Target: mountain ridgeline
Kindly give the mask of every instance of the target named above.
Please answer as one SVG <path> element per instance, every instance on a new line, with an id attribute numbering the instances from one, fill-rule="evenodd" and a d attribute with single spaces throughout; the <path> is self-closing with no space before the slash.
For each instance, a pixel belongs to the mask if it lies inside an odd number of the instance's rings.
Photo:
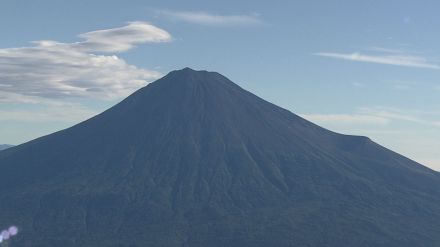
<path id="1" fill-rule="evenodd" d="M 171 73 L 139 90 L 112 108 L 86 121 L 67 129 L 0 152 L 0 228 L 16 224 L 21 232 L 11 241 L 11 246 L 81 246 L 85 247 L 108 246 L 142 247 L 147 246 L 211 247 L 230 246 L 262 246 L 389 247 L 440 246 L 440 174 L 387 149 L 364 137 L 337 134 L 311 123 L 244 90 L 223 76 L 215 72 L 197 71 L 186 68 Z"/>
<path id="2" fill-rule="evenodd" d="M 3 150 L 7 149 L 8 148 L 13 147 L 13 145 L 5 144 L 0 144 L 0 151 Z"/>

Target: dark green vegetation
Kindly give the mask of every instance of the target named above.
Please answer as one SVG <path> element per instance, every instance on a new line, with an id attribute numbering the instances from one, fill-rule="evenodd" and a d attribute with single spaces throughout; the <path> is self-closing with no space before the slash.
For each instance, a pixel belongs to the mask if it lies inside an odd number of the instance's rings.
<path id="1" fill-rule="evenodd" d="M 100 246 L 198 246 L 202 247 L 233 246 L 270 246 L 389 247 L 440 246 L 440 177 L 438 173 L 384 148 L 365 137 L 341 135 L 319 127 L 242 89 L 218 73 L 185 69 L 176 71 L 138 91 L 114 107 L 95 117 L 73 127 L 0 152 L 0 227 L 18 225 L 22 230 L 11 246 L 95 247 Z"/>

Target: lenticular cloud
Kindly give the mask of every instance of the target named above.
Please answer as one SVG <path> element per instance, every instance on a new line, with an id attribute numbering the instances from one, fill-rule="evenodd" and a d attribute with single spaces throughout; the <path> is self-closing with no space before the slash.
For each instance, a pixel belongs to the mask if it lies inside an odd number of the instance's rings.
<path id="1" fill-rule="evenodd" d="M 18 228 L 15 226 L 10 226 L 8 229 L 4 230 L 1 231 L 0 236 L 0 243 L 9 239 L 13 237 L 18 234 Z"/>

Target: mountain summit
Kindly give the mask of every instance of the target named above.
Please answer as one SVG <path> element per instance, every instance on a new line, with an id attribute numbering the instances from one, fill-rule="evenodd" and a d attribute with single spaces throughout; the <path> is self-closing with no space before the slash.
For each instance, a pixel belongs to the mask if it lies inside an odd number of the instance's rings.
<path id="1" fill-rule="evenodd" d="M 112 108 L 90 119 L 70 128 L 0 152 L 0 228 L 16 224 L 21 232 L 13 241 L 13 246 L 124 246 L 130 247 L 159 246 L 317 246 L 336 247 L 347 246 L 368 247 L 440 246 L 440 174 L 374 143 L 366 137 L 337 134 L 309 122 L 246 91 L 218 73 L 185 69 L 171 73 L 139 90 Z"/>

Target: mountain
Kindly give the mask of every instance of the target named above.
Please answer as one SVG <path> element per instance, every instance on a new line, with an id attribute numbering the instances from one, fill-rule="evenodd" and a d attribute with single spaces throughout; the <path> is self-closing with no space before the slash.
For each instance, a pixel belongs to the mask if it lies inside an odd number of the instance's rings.
<path id="1" fill-rule="evenodd" d="M 8 148 L 13 147 L 13 145 L 5 144 L 0 144 L 0 151 L 3 150 L 7 149 Z"/>
<path id="2" fill-rule="evenodd" d="M 337 134 L 311 123 L 244 90 L 223 76 L 215 72 L 197 71 L 186 68 L 171 73 L 139 90 L 115 106 L 88 120 L 70 128 L 0 152 L 0 228 L 17 225 L 20 231 L 11 244 L 15 246 L 125 246 L 129 247 L 160 246 L 262 246 L 389 247 L 440 246 L 440 174 L 387 149 L 375 143 L 366 137 Z"/>

